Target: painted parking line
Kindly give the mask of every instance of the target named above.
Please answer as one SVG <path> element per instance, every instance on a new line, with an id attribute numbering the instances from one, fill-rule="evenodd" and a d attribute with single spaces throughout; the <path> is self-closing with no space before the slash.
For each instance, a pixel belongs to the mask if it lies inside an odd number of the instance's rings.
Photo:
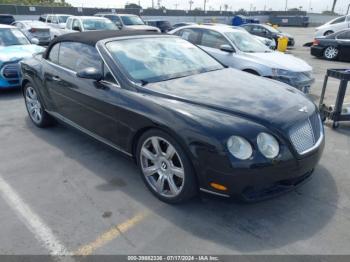
<path id="1" fill-rule="evenodd" d="M 17 215 L 21 219 L 29 230 L 33 233 L 36 238 L 41 244 L 44 247 L 48 250 L 50 255 L 70 255 L 65 246 L 59 241 L 52 231 L 35 212 L 31 209 L 14 189 L 0 176 L 0 193 L 9 206 Z"/>
<path id="2" fill-rule="evenodd" d="M 127 231 L 134 226 L 140 223 L 148 214 L 147 212 L 143 212 L 138 214 L 124 222 L 118 225 L 114 226 L 107 231 L 101 235 L 94 241 L 88 244 L 81 247 L 76 251 L 72 254 L 79 256 L 86 256 L 90 255 L 97 249 L 105 245 Z"/>

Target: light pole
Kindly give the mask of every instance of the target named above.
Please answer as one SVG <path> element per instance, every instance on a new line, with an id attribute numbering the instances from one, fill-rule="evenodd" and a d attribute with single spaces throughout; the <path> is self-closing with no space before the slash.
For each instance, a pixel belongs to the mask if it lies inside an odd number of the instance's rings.
<path id="1" fill-rule="evenodd" d="M 191 11 L 192 10 L 192 6 L 194 2 L 195 1 L 191 0 L 189 2 L 189 10 Z"/>
<path id="2" fill-rule="evenodd" d="M 285 3 L 285 11 L 289 10 L 288 9 L 288 0 L 286 0 Z"/>
<path id="3" fill-rule="evenodd" d="M 209 0 L 204 0 L 204 11 L 206 11 L 206 5 Z"/>

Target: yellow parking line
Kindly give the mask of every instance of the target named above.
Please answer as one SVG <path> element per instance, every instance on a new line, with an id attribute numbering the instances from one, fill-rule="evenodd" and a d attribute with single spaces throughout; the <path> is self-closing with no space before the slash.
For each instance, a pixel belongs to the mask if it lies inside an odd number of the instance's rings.
<path id="1" fill-rule="evenodd" d="M 97 249 L 103 246 L 116 238 L 123 233 L 124 233 L 144 219 L 147 215 L 147 213 L 139 213 L 130 219 L 118 225 L 114 226 L 110 229 L 101 235 L 94 241 L 86 245 L 82 246 L 75 252 L 74 251 L 74 255 L 81 256 L 85 256 L 90 255 Z"/>

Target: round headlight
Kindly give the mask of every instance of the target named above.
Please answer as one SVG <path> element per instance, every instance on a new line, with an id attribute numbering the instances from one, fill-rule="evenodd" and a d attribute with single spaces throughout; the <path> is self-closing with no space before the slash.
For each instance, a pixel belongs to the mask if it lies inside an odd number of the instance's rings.
<path id="1" fill-rule="evenodd" d="M 233 156 L 239 159 L 244 160 L 245 160 L 251 157 L 253 151 L 252 148 L 251 144 L 244 138 L 239 136 L 232 136 L 228 139 L 227 144 L 228 149 Z"/>
<path id="2" fill-rule="evenodd" d="M 271 135 L 263 132 L 259 134 L 257 138 L 257 144 L 260 151 L 266 158 L 272 159 L 278 156 L 279 152 L 279 145 L 278 141 Z"/>

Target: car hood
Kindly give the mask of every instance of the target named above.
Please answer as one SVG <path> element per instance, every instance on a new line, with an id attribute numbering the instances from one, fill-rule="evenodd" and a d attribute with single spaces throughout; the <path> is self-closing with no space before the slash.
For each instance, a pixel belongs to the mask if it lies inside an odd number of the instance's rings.
<path id="1" fill-rule="evenodd" d="M 31 45 L 16 45 L 4 47 L 0 47 L 0 64 L 7 62 L 13 61 L 20 60 L 24 58 L 30 57 L 34 54 L 37 53 L 42 52 L 46 49 L 40 46 L 34 45 L 29 44 Z"/>
<path id="2" fill-rule="evenodd" d="M 167 81 L 149 84 L 145 86 L 149 91 L 164 95 L 166 98 L 175 99 L 188 103 L 206 107 L 218 111 L 250 119 L 250 120 L 267 125 L 276 125 L 277 129 L 286 129 L 296 122 L 305 119 L 315 111 L 315 105 L 302 93 L 294 88 L 276 81 L 260 77 L 231 68 L 204 73 Z M 300 112 L 299 109 L 307 107 L 308 113 Z"/>
<path id="3" fill-rule="evenodd" d="M 159 29 L 155 27 L 146 25 L 128 25 L 130 26 L 125 26 L 126 28 L 134 30 L 152 30 L 159 31 Z"/>
<path id="4" fill-rule="evenodd" d="M 286 54 L 276 51 L 271 51 L 273 52 L 261 53 L 244 53 L 244 56 L 247 58 L 253 59 L 254 61 L 267 66 L 271 68 L 275 68 L 287 70 L 297 72 L 301 72 L 312 71 L 312 67 L 304 61 L 292 55 Z"/>

